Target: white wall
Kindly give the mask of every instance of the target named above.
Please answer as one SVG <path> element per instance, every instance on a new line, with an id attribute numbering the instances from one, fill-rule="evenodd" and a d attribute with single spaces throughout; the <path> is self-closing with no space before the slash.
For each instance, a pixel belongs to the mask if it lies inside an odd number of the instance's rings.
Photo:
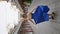
<path id="1" fill-rule="evenodd" d="M 15 24 L 18 24 L 18 11 L 15 6 L 13 8 L 10 3 L 8 3 L 6 1 L 0 1 L 0 34 L 8 34 L 9 28 L 14 28 L 14 22 Z M 8 26 L 9 25 L 9 26 Z M 8 26 L 8 27 L 7 26 Z"/>

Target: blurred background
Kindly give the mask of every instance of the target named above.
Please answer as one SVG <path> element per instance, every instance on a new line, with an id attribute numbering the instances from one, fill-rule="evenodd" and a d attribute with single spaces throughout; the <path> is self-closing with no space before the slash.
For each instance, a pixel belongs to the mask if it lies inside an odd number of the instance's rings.
<path id="1" fill-rule="evenodd" d="M 44 22 L 36 25 L 37 29 L 34 31 L 35 33 L 38 33 L 38 34 L 60 34 L 60 0 L 33 0 L 32 3 L 28 9 L 28 11 L 32 11 L 33 9 L 36 8 L 38 5 L 47 5 L 50 8 L 50 11 L 48 12 L 48 14 L 52 14 L 53 11 L 55 13 L 55 16 L 54 16 L 55 17 L 54 20 L 51 19 L 48 22 Z M 9 29 L 8 28 L 12 28 L 13 29 L 14 28 L 14 23 L 16 25 L 18 24 L 18 18 L 20 18 L 20 15 L 19 12 L 20 10 L 22 10 L 21 7 L 17 2 L 16 0 L 0 0 L 0 34 L 8 34 Z M 27 32 L 27 33 L 23 33 L 23 34 L 33 34 L 33 32 Z M 31 24 L 31 26 L 35 27 L 34 24 Z M 40 30 L 38 32 L 35 31 Z M 9 27 L 7 26 L 10 25 Z M 9 2 L 7 3 L 7 2 Z M 10 24 L 11 24 L 11 25 Z M 34 28 L 35 29 L 35 28 Z M 7 29 L 8 29 L 8 30 Z"/>

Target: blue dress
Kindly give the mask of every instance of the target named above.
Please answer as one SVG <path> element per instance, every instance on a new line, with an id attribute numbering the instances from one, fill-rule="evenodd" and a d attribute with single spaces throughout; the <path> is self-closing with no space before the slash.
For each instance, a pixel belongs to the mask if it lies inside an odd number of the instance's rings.
<path id="1" fill-rule="evenodd" d="M 48 14 L 47 14 L 49 10 L 48 6 L 38 6 L 34 13 L 32 15 L 32 20 L 33 18 L 36 24 L 37 24 L 42 22 L 50 20 L 49 19 L 49 18 Z"/>

